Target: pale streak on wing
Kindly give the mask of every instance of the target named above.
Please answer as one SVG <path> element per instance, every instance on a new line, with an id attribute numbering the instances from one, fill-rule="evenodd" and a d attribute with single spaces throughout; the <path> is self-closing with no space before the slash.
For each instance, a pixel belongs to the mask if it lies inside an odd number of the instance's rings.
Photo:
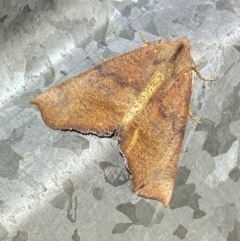
<path id="1" fill-rule="evenodd" d="M 161 99 L 158 98 L 159 94 L 162 90 L 157 91 L 147 106 L 151 105 L 150 111 L 141 117 L 142 113 L 124 127 L 121 136 L 120 148 L 126 160 L 129 169 L 132 175 L 132 182 L 134 191 L 139 190 L 139 195 L 150 198 L 156 199 L 162 202 L 164 206 L 168 205 L 172 195 L 176 176 L 178 163 L 183 144 L 185 129 L 187 125 L 189 105 L 190 104 L 192 77 L 191 72 L 180 76 L 178 81 L 175 81 L 173 85 Z M 135 126 L 138 126 L 138 132 L 137 139 L 135 136 L 134 145 L 132 144 L 131 149 L 128 148 L 133 139 L 136 130 Z"/>
<path id="2" fill-rule="evenodd" d="M 109 60 L 72 78 L 71 79 L 53 87 L 41 94 L 31 102 L 38 106 L 47 125 L 55 129 L 74 129 L 85 133 L 92 132 L 100 135 L 104 135 L 117 129 L 121 125 L 123 118 L 136 102 L 136 99 L 148 84 L 148 80 L 157 66 L 153 64 L 157 57 L 159 52 L 165 47 L 159 43 L 148 46 L 144 46 Z M 143 65 L 148 67 L 143 68 Z"/>

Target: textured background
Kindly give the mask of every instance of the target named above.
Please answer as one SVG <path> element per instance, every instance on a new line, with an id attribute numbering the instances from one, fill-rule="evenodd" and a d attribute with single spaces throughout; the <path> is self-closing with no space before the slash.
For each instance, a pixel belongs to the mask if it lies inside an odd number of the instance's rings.
<path id="1" fill-rule="evenodd" d="M 240 123 L 240 2 L 236 0 L 227 1 L 183 0 L 172 1 L 166 0 L 114 0 L 70 0 L 0 0 L 0 170 L 0 240 L 32 240 L 36 241 L 71 240 L 142 240 L 146 241 L 165 240 L 200 240 L 235 241 L 240 240 L 240 157 L 239 153 Z M 100 62 L 98 57 L 110 58 L 140 45 L 139 31 L 149 40 L 164 39 L 168 40 L 184 37 L 190 38 L 195 62 L 204 76 L 217 78 L 215 82 L 205 83 L 196 78 L 191 105 L 194 113 L 202 120 L 203 124 L 198 125 L 190 119 L 185 139 L 184 149 L 180 161 L 177 182 L 170 206 L 165 209 L 159 202 L 141 198 L 131 191 L 130 178 L 118 149 L 116 138 L 101 138 L 91 135 L 83 136 L 74 132 L 54 131 L 45 125 L 38 110 L 29 104 L 29 100 L 42 91 Z"/>

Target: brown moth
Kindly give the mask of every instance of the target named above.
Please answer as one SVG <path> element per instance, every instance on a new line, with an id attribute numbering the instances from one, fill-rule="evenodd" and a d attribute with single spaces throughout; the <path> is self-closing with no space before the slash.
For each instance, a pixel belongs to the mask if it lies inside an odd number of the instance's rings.
<path id="1" fill-rule="evenodd" d="M 182 149 L 185 131 L 187 125 L 192 88 L 192 72 L 194 65 L 191 55 L 191 48 L 188 39 L 180 39 L 169 42 L 157 41 L 145 44 L 141 47 L 108 60 L 66 81 L 51 88 L 34 99 L 30 102 L 38 107 L 46 124 L 54 129 L 67 130 L 74 130 L 84 133 L 93 133 L 99 136 L 109 136 L 115 133 L 119 138 L 120 150 L 126 161 L 126 165 L 131 174 L 133 191 L 139 190 L 139 195 L 148 198 L 159 200 L 164 206 L 168 205 L 172 196 L 179 160 Z"/>

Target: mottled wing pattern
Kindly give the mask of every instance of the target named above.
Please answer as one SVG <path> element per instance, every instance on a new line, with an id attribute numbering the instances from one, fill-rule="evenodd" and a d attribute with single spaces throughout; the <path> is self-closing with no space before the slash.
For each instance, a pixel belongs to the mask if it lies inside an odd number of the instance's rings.
<path id="1" fill-rule="evenodd" d="M 30 102 L 36 105 L 40 110 L 45 123 L 49 126 L 55 129 L 74 129 L 84 133 L 95 133 L 99 135 L 109 135 L 119 128 L 124 115 L 133 104 L 136 97 L 146 86 L 150 77 L 157 65 L 159 51 L 166 49 L 164 45 L 157 42 L 155 44 L 147 45 L 138 48 L 125 54 L 120 55 L 112 59 L 106 61 L 62 83 L 55 86 L 44 92 Z"/>
<path id="2" fill-rule="evenodd" d="M 32 103 L 38 106 L 46 124 L 55 129 L 73 129 L 85 133 L 95 133 L 100 136 L 112 134 L 115 130 L 120 139 L 120 148 L 126 160 L 127 166 L 132 176 L 132 184 L 135 191 L 139 189 L 139 195 L 159 200 L 166 206 L 169 202 L 172 196 L 179 158 L 181 151 L 188 117 L 192 86 L 192 59 L 190 53 L 190 46 L 187 39 L 182 39 L 170 42 L 154 42 L 104 62 L 46 91 L 35 98 Z"/>
<path id="3" fill-rule="evenodd" d="M 127 166 L 132 176 L 132 184 L 135 191 L 139 189 L 139 195 L 148 198 L 156 199 L 162 202 L 164 206 L 168 205 L 171 198 L 174 186 L 174 182 L 176 177 L 178 163 L 182 149 L 183 141 L 188 118 L 191 93 L 192 80 L 191 71 L 180 76 L 166 94 L 165 96 L 159 99 L 158 95 L 161 95 L 161 89 L 153 97 L 146 107 L 145 114 L 142 113 L 127 125 L 123 127 L 121 134 L 121 139 L 120 148 L 126 160 Z"/>

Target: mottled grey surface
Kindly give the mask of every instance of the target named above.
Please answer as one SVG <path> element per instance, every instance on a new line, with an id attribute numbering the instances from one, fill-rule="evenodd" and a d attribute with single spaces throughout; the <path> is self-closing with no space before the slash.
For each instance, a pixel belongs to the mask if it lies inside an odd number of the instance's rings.
<path id="1" fill-rule="evenodd" d="M 240 134 L 240 2 L 236 0 L 229 1 L 185 0 L 172 1 L 162 0 L 85 0 L 20 0 L 16 1 L 0 0 L 0 186 L 0 241 L 32 240 L 36 241 L 71 240 L 136 240 L 153 241 L 157 240 L 220 241 L 240 241 L 240 150 L 239 146 Z M 186 36 L 191 41 L 193 57 L 202 74 L 207 77 L 216 77 L 216 82 L 205 83 L 196 78 L 191 104 L 193 111 L 203 122 L 200 126 L 190 119 L 185 139 L 184 149 L 181 157 L 175 190 L 169 207 L 165 208 L 159 202 L 138 197 L 131 189 L 129 174 L 125 168 L 123 158 L 119 153 L 116 138 L 101 138 L 91 135 L 81 135 L 75 132 L 54 131 L 45 125 L 38 110 L 29 104 L 30 100 L 39 93 L 100 62 L 99 57 L 110 58 L 141 45 L 140 32 L 149 40 L 164 39 L 170 40 Z"/>
<path id="2" fill-rule="evenodd" d="M 179 237 L 179 239 L 183 240 L 185 237 L 187 233 L 187 229 L 181 225 L 179 225 L 177 229 L 173 232 L 173 235 L 175 235 Z"/>

